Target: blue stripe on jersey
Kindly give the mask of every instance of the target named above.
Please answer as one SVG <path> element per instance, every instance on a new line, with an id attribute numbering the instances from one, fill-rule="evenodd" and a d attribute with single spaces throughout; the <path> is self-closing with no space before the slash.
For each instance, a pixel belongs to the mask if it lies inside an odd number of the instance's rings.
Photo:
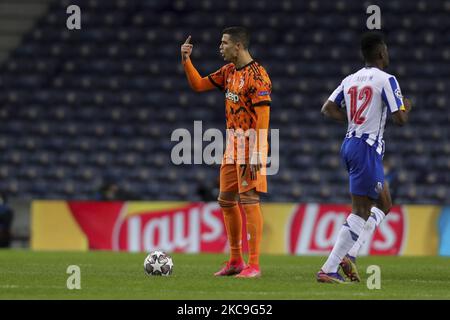
<path id="1" fill-rule="evenodd" d="M 342 90 L 336 97 L 334 101 L 337 104 L 341 107 L 343 106 L 341 104 L 344 97 L 344 93 Z"/>
<path id="2" fill-rule="evenodd" d="M 391 105 L 390 105 L 385 92 L 384 88 L 383 87 L 381 94 L 382 99 L 385 104 L 386 104 L 391 112 L 393 111 Z"/>
<path id="3" fill-rule="evenodd" d="M 397 83 L 394 77 L 390 77 L 389 80 L 393 94 L 395 98 L 396 104 L 397 102 L 397 106 L 399 109 L 402 105 L 402 102 L 400 98 L 397 96 L 396 91 L 397 91 L 397 89 L 400 94 L 400 89 L 398 88 Z"/>

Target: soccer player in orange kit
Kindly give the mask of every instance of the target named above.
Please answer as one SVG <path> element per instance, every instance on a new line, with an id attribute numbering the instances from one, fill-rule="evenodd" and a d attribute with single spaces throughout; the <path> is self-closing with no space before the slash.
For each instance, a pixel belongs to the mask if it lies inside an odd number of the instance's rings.
<path id="1" fill-rule="evenodd" d="M 227 64 L 215 72 L 203 78 L 194 67 L 190 58 L 193 46 L 190 42 L 190 35 L 181 47 L 182 62 L 191 88 L 198 92 L 205 91 L 217 88 L 225 93 L 226 124 L 228 136 L 226 149 L 220 170 L 220 190 L 218 201 L 223 213 L 230 249 L 230 259 L 223 268 L 213 275 L 218 276 L 229 276 L 234 275 L 240 278 L 252 278 L 261 276 L 259 261 L 260 244 L 263 228 L 263 219 L 260 207 L 260 192 L 267 192 L 267 184 L 265 166 L 267 158 L 267 135 L 269 124 L 272 85 L 266 70 L 252 58 L 248 50 L 250 36 L 248 31 L 242 27 L 231 27 L 223 30 L 220 48 L 220 52 Z M 247 265 L 244 261 L 242 255 L 242 219 L 238 202 L 239 201 L 246 215 L 249 246 L 249 260 Z M 241 134 L 253 130 L 254 144 L 248 136 Z M 235 154 L 234 150 L 245 150 L 244 154 L 240 153 Z"/>

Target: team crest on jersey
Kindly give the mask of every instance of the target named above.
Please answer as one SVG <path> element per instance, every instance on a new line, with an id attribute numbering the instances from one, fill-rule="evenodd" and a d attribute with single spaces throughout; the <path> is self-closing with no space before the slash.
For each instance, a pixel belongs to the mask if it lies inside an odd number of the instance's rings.
<path id="1" fill-rule="evenodd" d="M 239 88 L 238 86 L 239 90 L 243 88 L 244 84 L 244 79 L 242 76 L 240 79 Z"/>

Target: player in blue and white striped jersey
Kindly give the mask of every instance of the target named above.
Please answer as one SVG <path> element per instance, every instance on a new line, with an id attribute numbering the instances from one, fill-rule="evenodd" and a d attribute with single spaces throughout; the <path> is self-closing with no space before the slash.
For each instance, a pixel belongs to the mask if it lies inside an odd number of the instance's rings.
<path id="1" fill-rule="evenodd" d="M 411 105 L 408 99 L 402 97 L 400 87 L 395 77 L 383 71 L 389 65 L 389 56 L 383 36 L 378 33 L 370 32 L 363 35 L 361 42 L 361 51 L 365 61 L 365 66 L 357 72 L 346 77 L 331 95 L 322 108 L 322 114 L 335 120 L 348 123 L 347 133 L 341 148 L 341 156 L 349 175 L 349 182 L 352 201 L 352 211 L 340 231 L 335 245 L 327 260 L 317 275 L 318 282 L 327 282 L 342 283 L 343 279 L 338 272 L 339 264 L 344 273 L 351 281 L 360 281 L 355 263 L 355 259 L 360 247 L 373 232 L 389 211 L 392 205 L 388 186 L 384 181 L 384 175 L 382 161 L 384 150 L 384 144 L 383 135 L 388 113 L 392 115 L 394 122 L 399 125 L 406 124 Z"/>

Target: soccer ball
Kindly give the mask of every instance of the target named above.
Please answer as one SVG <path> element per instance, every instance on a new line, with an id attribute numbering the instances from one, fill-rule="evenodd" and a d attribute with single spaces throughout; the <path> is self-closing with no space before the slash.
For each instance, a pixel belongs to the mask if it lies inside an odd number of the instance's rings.
<path id="1" fill-rule="evenodd" d="M 153 251 L 145 258 L 144 263 L 144 270 L 147 275 L 152 276 L 168 276 L 172 274 L 173 268 L 173 262 L 171 257 L 164 252 L 160 251 Z"/>

